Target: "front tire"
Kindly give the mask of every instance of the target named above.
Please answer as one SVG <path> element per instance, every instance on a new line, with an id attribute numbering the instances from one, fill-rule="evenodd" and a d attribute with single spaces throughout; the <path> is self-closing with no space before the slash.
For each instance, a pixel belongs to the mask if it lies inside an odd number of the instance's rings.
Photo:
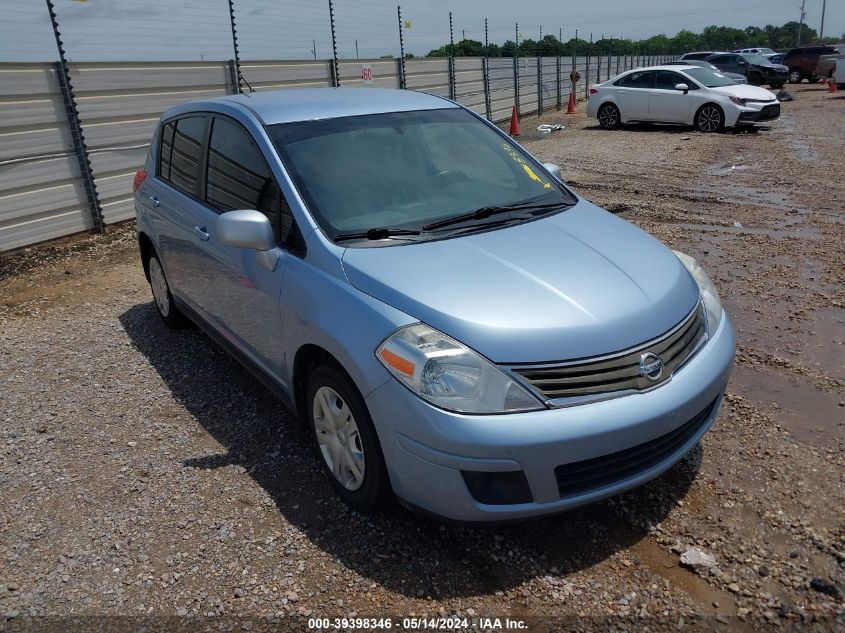
<path id="1" fill-rule="evenodd" d="M 307 413 L 317 453 L 325 471 L 340 497 L 356 510 L 365 513 L 371 513 L 384 508 L 393 496 L 380 444 L 373 424 L 365 403 L 358 390 L 343 372 L 331 365 L 323 365 L 315 369 L 309 378 L 306 393 Z"/>
<path id="2" fill-rule="evenodd" d="M 800 83 L 802 80 L 802 76 L 800 70 L 796 68 L 792 68 L 794 69 L 790 69 L 788 79 L 789 83 L 796 84 Z"/>
<path id="3" fill-rule="evenodd" d="M 697 130 L 703 133 L 712 133 L 721 130 L 724 124 L 724 115 L 720 107 L 714 104 L 704 104 L 698 111 L 695 116 L 695 126 Z"/>
<path id="4" fill-rule="evenodd" d="M 155 305 L 160 316 L 164 322 L 169 328 L 177 329 L 185 326 L 187 321 L 177 307 L 174 301 L 163 269 L 157 255 L 153 253 L 150 257 L 147 263 L 147 271 Z"/>
<path id="5" fill-rule="evenodd" d="M 602 128 L 610 130 L 614 129 L 618 129 L 621 124 L 621 118 L 619 110 L 613 103 L 606 103 L 601 106 L 598 111 L 597 116 L 599 123 Z"/>

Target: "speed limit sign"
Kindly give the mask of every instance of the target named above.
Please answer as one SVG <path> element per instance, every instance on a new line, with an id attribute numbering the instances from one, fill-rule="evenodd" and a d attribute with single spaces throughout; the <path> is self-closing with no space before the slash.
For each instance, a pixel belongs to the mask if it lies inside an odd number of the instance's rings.
<path id="1" fill-rule="evenodd" d="M 372 83 L 373 79 L 373 74 L 372 69 L 370 65 L 362 65 L 361 70 L 361 76 L 364 83 Z"/>

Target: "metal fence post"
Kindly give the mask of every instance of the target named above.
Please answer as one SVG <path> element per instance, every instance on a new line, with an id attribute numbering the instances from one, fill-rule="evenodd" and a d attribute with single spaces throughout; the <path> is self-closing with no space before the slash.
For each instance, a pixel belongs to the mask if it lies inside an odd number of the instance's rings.
<path id="1" fill-rule="evenodd" d="M 556 104 L 557 110 L 562 110 L 562 97 L 561 74 L 562 61 L 560 55 L 557 55 L 556 60 Z"/>
<path id="2" fill-rule="evenodd" d="M 339 68 L 337 51 L 336 32 L 332 0 L 328 0 L 331 34 L 333 55 L 332 66 L 332 70 L 333 80 L 332 85 L 337 88 L 340 84 Z"/>
<path id="3" fill-rule="evenodd" d="M 518 28 L 518 22 L 515 26 L 516 40 L 516 46 L 514 54 L 514 81 L 515 103 L 517 114 L 518 117 L 520 112 L 519 91 L 519 46 L 518 37 L 519 33 Z"/>
<path id="4" fill-rule="evenodd" d="M 236 27 L 236 22 L 234 10 L 233 0 L 228 0 L 231 32 L 232 36 L 234 56 L 234 63 L 237 82 L 235 86 L 236 90 L 236 94 L 240 94 L 242 91 L 243 78 L 240 67 L 239 52 Z"/>
<path id="5" fill-rule="evenodd" d="M 538 86 L 537 90 L 538 98 L 538 116 L 542 114 L 543 110 L 543 60 L 542 56 L 538 55 L 537 60 L 537 76 Z"/>
<path id="6" fill-rule="evenodd" d="M 606 65 L 607 75 L 607 80 L 609 80 L 611 76 L 611 72 L 610 65 L 611 67 L 612 49 L 612 39 L 608 49 Z"/>
<path id="7" fill-rule="evenodd" d="M 403 26 L 401 12 L 401 6 L 397 4 L 397 11 L 399 31 L 400 55 L 398 62 L 399 84 L 400 89 L 406 89 L 405 64 L 404 42 L 403 31 Z"/>
<path id="8" fill-rule="evenodd" d="M 55 69 L 62 93 L 66 117 L 71 135 L 78 166 L 83 184 L 94 229 L 99 232 L 105 232 L 105 223 L 81 122 L 77 105 L 71 82 L 69 70 L 54 5 L 52 0 L 46 0 L 60 61 L 55 62 Z"/>
<path id="9" fill-rule="evenodd" d="M 588 96 L 589 92 L 589 88 L 590 60 L 592 49 L 592 32 L 590 38 L 590 45 L 587 51 L 585 73 L 584 92 L 585 100 Z"/>
<path id="10" fill-rule="evenodd" d="M 452 13 L 450 10 L 449 16 L 450 48 L 448 62 L 448 72 L 449 94 L 449 99 L 456 100 L 455 70 L 455 62 L 454 58 L 455 56 Z"/>
<path id="11" fill-rule="evenodd" d="M 488 21 L 485 17 L 485 41 L 484 56 L 482 60 L 482 64 L 483 84 L 485 100 L 485 111 L 488 120 L 492 121 L 492 113 L 491 98 L 489 74 L 488 37 Z"/>

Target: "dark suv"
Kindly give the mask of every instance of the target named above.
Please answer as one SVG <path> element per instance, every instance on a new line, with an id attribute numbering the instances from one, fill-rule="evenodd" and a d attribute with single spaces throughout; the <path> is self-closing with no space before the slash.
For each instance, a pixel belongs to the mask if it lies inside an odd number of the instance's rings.
<path id="1" fill-rule="evenodd" d="M 742 74 L 746 76 L 749 84 L 758 86 L 767 85 L 774 89 L 779 89 L 785 84 L 788 78 L 788 69 L 784 66 L 770 63 L 767 59 L 758 54 L 721 53 L 705 58 L 707 62 L 726 72 Z"/>
<path id="2" fill-rule="evenodd" d="M 807 79 L 812 82 L 818 81 L 817 68 L 819 58 L 823 55 L 834 55 L 839 54 L 839 50 L 832 46 L 807 46 L 791 49 L 783 58 L 782 63 L 788 67 L 789 71 L 789 83 L 800 83 L 803 79 Z"/>

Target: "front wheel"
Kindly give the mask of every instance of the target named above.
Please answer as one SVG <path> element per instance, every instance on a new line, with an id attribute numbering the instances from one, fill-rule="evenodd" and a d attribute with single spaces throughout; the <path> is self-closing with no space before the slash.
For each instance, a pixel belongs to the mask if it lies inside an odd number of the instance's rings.
<path id="1" fill-rule="evenodd" d="M 383 456 L 377 435 L 365 403 L 357 389 L 343 372 L 331 365 L 324 365 L 315 369 L 309 379 L 307 389 L 308 416 L 320 461 L 339 495 L 351 506 L 361 512 L 368 513 L 383 508 L 392 496 L 391 489 Z"/>
<path id="2" fill-rule="evenodd" d="M 713 104 L 704 104 L 696 114 L 695 121 L 695 126 L 700 132 L 707 133 L 715 132 L 721 129 L 724 123 L 724 116 L 722 110 L 717 106 Z"/>
<path id="3" fill-rule="evenodd" d="M 601 106 L 598 112 L 598 121 L 602 128 L 607 129 L 616 129 L 620 126 L 621 118 L 618 108 L 614 104 L 606 103 Z"/>
<path id="4" fill-rule="evenodd" d="M 797 84 L 801 82 L 802 78 L 800 71 L 797 69 L 791 69 L 789 73 L 788 81 L 793 84 Z"/>

